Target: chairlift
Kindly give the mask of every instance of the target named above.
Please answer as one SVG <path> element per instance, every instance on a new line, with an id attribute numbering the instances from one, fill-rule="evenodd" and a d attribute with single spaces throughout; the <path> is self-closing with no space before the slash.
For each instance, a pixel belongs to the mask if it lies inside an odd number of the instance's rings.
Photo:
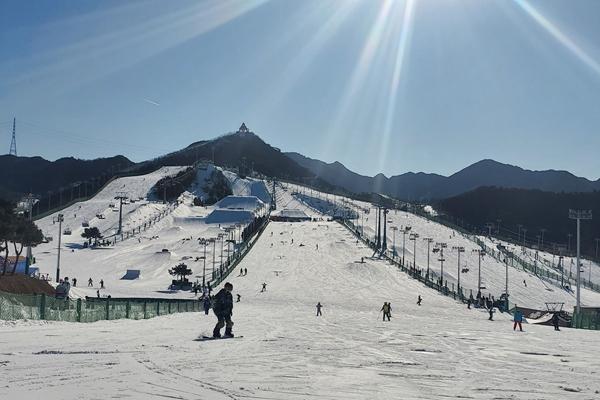
<path id="1" fill-rule="evenodd" d="M 89 227 L 89 222 L 87 221 L 83 221 L 82 223 L 82 227 L 87 228 L 85 227 Z"/>
<path id="2" fill-rule="evenodd" d="M 66 228 L 63 230 L 63 234 L 66 235 L 71 235 L 72 233 L 71 229 L 70 228 Z"/>

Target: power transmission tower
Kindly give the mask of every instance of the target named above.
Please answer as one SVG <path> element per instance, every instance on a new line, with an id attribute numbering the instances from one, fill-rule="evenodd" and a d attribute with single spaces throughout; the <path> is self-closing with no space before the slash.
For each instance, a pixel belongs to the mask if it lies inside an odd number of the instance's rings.
<path id="1" fill-rule="evenodd" d="M 10 148 L 9 155 L 12 155 L 17 156 L 16 137 L 16 118 L 13 118 L 13 122 L 12 137 Z"/>

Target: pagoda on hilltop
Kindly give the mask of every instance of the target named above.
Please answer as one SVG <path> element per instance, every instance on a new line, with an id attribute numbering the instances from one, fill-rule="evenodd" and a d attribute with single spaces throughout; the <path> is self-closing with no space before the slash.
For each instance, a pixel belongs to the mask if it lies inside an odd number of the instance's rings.
<path id="1" fill-rule="evenodd" d="M 236 133 L 241 134 L 243 134 L 252 133 L 247 127 L 244 122 L 242 124 Z"/>

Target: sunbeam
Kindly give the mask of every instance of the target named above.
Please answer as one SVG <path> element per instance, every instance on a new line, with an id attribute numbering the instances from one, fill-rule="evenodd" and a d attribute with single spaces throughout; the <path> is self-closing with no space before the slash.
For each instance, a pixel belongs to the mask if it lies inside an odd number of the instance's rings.
<path id="1" fill-rule="evenodd" d="M 579 46 L 568 37 L 553 23 L 543 15 L 526 0 L 513 0 L 517 5 L 526 12 L 528 16 L 532 18 L 537 23 L 542 27 L 551 35 L 563 46 L 573 54 L 586 65 L 600 75 L 600 64 Z"/>
<path id="2" fill-rule="evenodd" d="M 392 131 L 397 101 L 399 87 L 405 61 L 407 48 L 410 42 L 410 38 L 412 34 L 413 18 L 415 4 L 415 0 L 407 0 L 405 6 L 400 34 L 397 47 L 396 56 L 392 78 L 390 86 L 390 93 L 385 118 L 384 128 L 380 144 L 380 157 L 379 170 L 383 170 L 386 164 L 388 156 L 390 153 L 387 149 Z"/>

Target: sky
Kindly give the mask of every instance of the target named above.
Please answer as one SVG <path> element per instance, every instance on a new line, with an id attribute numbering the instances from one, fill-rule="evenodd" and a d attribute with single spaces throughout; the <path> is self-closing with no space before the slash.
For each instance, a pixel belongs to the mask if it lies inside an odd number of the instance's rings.
<path id="1" fill-rule="evenodd" d="M 484 157 L 534 170 L 561 169 L 592 179 L 600 179 L 600 111 L 600 0 L 286 0 L 124 1 L 3 0 L 0 5 L 0 154 L 9 151 L 13 117 L 17 120 L 17 154 L 55 159 L 66 156 L 93 158 L 121 154 L 140 162 L 237 129 L 242 122 L 271 145 L 328 162 L 339 161 L 360 174 L 373 175 L 381 172 L 389 176 L 413 170 L 449 175 Z"/>

